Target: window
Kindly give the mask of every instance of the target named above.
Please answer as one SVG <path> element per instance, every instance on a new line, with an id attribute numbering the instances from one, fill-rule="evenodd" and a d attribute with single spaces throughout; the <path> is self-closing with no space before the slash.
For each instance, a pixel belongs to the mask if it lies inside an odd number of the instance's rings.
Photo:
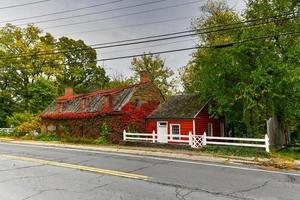
<path id="1" fill-rule="evenodd" d="M 135 107 L 140 107 L 141 105 L 141 99 L 140 98 L 136 98 L 134 102 Z"/>
<path id="2" fill-rule="evenodd" d="M 167 126 L 167 123 L 165 122 L 159 122 L 159 126 L 163 127 Z"/>
<path id="3" fill-rule="evenodd" d="M 212 123 L 208 123 L 208 136 L 213 136 L 213 124 Z"/>
<path id="4" fill-rule="evenodd" d="M 220 125 L 220 136 L 223 137 L 225 136 L 225 127 L 223 122 L 221 122 Z"/>
<path id="5" fill-rule="evenodd" d="M 171 124 L 171 132 L 172 140 L 179 140 L 179 137 L 175 137 L 178 136 L 180 135 L 180 125 L 178 124 Z"/>

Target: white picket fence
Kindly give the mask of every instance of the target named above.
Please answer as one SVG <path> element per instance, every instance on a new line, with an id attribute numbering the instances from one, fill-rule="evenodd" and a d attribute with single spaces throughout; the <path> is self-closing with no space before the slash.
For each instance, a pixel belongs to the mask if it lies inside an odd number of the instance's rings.
<path id="1" fill-rule="evenodd" d="M 0 128 L 0 132 L 5 133 L 11 133 L 15 130 L 12 128 Z"/>
<path id="2" fill-rule="evenodd" d="M 252 147 L 263 148 L 268 152 L 270 151 L 269 146 L 269 138 L 267 134 L 266 134 L 264 138 L 260 139 L 256 138 L 247 138 L 225 137 L 219 137 L 207 136 L 205 131 L 203 135 L 193 135 L 191 131 L 188 135 L 180 135 L 172 136 L 168 135 L 167 143 L 168 142 L 174 142 L 183 144 L 187 144 L 194 148 L 200 148 L 207 145 L 220 145 L 237 146 Z M 126 141 L 143 141 L 156 143 L 158 141 L 157 136 L 158 138 L 158 134 L 154 131 L 151 133 L 129 133 L 124 130 L 123 133 L 123 140 Z"/>

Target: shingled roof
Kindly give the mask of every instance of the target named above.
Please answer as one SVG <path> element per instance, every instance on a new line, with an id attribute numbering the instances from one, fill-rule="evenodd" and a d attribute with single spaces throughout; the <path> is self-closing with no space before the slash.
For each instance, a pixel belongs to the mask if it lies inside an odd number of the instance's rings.
<path id="1" fill-rule="evenodd" d="M 172 96 L 168 99 L 156 109 L 153 113 L 148 116 L 149 119 L 191 119 L 195 117 L 200 110 L 207 104 L 199 103 L 198 94 L 192 93 L 194 94 L 190 94 L 182 95 Z"/>
<path id="2" fill-rule="evenodd" d="M 96 91 L 91 93 L 81 94 L 76 94 L 66 95 L 59 97 L 50 104 L 42 114 L 41 117 L 45 118 L 50 117 L 54 115 L 58 117 L 67 117 L 71 114 L 85 114 L 81 116 L 92 116 L 97 113 L 101 111 L 105 105 L 105 101 L 107 96 L 111 97 L 113 106 L 111 112 L 116 112 L 120 111 L 125 104 L 129 101 L 133 94 L 140 85 L 141 84 L 137 84 L 128 87 L 118 88 L 103 90 Z M 58 112 L 58 106 L 61 106 L 61 108 Z M 85 105 L 83 107 L 82 105 L 83 100 Z"/>

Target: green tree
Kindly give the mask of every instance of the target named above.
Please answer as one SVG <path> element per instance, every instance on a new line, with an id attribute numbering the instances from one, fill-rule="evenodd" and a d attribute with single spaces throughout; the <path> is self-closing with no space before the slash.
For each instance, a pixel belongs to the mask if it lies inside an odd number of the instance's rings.
<path id="1" fill-rule="evenodd" d="M 86 92 L 92 90 L 98 89 L 102 89 L 106 87 L 109 80 L 104 69 L 97 65 L 97 55 L 96 51 L 92 48 L 88 46 L 81 40 L 76 41 L 72 39 L 65 37 L 61 37 L 57 43 L 58 49 L 63 49 L 62 57 L 62 61 L 63 71 L 59 77 L 58 75 L 58 81 L 60 85 L 60 88 L 69 87 L 73 87 L 76 92 Z"/>
<path id="2" fill-rule="evenodd" d="M 0 103 L 1 107 L 0 114 L 0 126 L 6 126 L 6 118 L 10 116 L 14 113 L 39 113 L 59 94 L 61 94 L 65 86 L 73 86 L 76 92 L 82 92 L 104 88 L 109 80 L 104 69 L 97 65 L 96 51 L 80 40 L 78 41 L 63 37 L 57 40 L 49 33 L 43 33 L 41 29 L 33 25 L 22 28 L 8 24 L 4 27 L 0 28 Z"/>
<path id="3" fill-rule="evenodd" d="M 165 96 L 170 96 L 172 93 L 173 88 L 174 90 L 174 82 L 171 77 L 174 73 L 170 68 L 165 65 L 165 61 L 158 55 L 146 55 L 146 54 L 138 58 L 134 58 L 131 63 L 131 70 L 133 70 L 134 74 L 132 78 L 133 82 L 138 82 L 139 78 L 139 75 L 141 71 L 146 71 L 148 72 L 153 83 L 155 83 Z"/>
<path id="4" fill-rule="evenodd" d="M 280 35 L 275 33 L 296 31 L 299 26 L 299 18 L 289 19 L 286 15 L 276 18 L 272 21 L 262 20 L 258 22 L 266 22 L 258 24 L 257 19 L 281 15 L 299 10 L 299 4 L 295 1 L 272 0 L 270 1 L 252 0 L 248 2 L 247 7 L 243 15 L 249 22 L 230 26 L 227 24 L 237 24 L 240 20 L 238 14 L 221 2 L 210 2 L 201 9 L 206 13 L 205 18 L 201 18 L 194 24 L 197 30 L 207 28 L 213 32 L 199 35 L 201 44 L 208 46 L 220 45 L 238 41 L 245 41 L 231 46 L 226 45 L 228 48 L 202 48 L 194 52 L 193 58 L 182 74 L 182 78 L 184 82 L 184 86 L 187 91 L 200 91 L 201 98 L 215 102 L 215 106 L 209 110 L 213 115 L 217 116 L 224 112 L 229 123 L 236 127 L 242 127 L 246 126 L 247 134 L 254 136 L 265 134 L 265 126 L 266 120 L 273 116 L 278 116 L 283 127 L 287 130 L 295 127 L 296 121 L 296 117 L 299 116 L 299 93 L 299 61 L 295 58 L 299 50 L 299 37 L 294 35 Z M 216 27 L 230 27 L 234 30 L 216 31 Z"/>

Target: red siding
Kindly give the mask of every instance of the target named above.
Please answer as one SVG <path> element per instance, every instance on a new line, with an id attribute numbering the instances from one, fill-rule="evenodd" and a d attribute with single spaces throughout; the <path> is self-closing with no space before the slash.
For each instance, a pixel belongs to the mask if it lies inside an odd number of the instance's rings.
<path id="1" fill-rule="evenodd" d="M 156 133 L 157 131 L 157 122 L 159 121 L 163 121 L 168 123 L 168 134 L 170 134 L 170 124 L 179 124 L 180 126 L 180 131 L 181 135 L 187 135 L 190 133 L 188 132 L 193 132 L 193 120 L 189 119 L 188 120 L 182 119 L 172 119 L 158 120 L 150 119 L 148 120 L 147 121 L 147 131 L 151 133 L 154 129 Z"/>
<path id="2" fill-rule="evenodd" d="M 195 121 L 195 131 L 197 135 L 202 135 L 205 131 L 207 134 L 208 130 L 208 125 L 209 123 L 213 123 L 213 136 L 220 136 L 220 123 L 225 123 L 224 117 L 222 117 L 218 119 L 214 119 L 209 116 L 208 110 L 208 106 L 205 106 L 200 113 L 196 116 Z M 146 122 L 147 131 L 150 133 L 154 130 L 156 133 L 157 131 L 157 122 L 160 121 L 164 121 L 168 123 L 168 133 L 170 136 L 170 124 L 180 124 L 180 129 L 181 135 L 188 135 L 191 130 L 192 134 L 194 132 L 193 127 L 193 119 L 163 119 L 159 120 L 153 119 L 148 119 Z"/>
<path id="3" fill-rule="evenodd" d="M 218 119 L 214 119 L 209 116 L 208 110 L 208 106 L 205 106 L 202 110 L 196 117 L 195 121 L 196 127 L 196 134 L 198 135 L 202 135 L 205 131 L 207 134 L 208 130 L 208 123 L 213 123 L 213 136 L 220 136 L 220 123 L 224 123 L 224 117 L 222 117 Z"/>

